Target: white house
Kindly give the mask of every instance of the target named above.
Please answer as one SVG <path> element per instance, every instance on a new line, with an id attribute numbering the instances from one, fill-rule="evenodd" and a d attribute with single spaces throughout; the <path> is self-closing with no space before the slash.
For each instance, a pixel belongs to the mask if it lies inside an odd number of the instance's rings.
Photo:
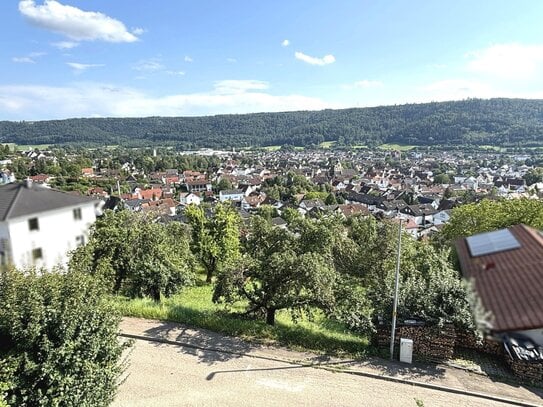
<path id="1" fill-rule="evenodd" d="M 179 197 L 179 201 L 181 205 L 183 205 L 187 206 L 191 204 L 200 205 L 201 201 L 201 198 L 197 195 L 193 193 L 180 192 Z"/>
<path id="2" fill-rule="evenodd" d="M 78 196 L 50 189 L 27 181 L 26 183 L 14 183 L 0 186 L 0 265 L 11 264 L 18 268 L 23 268 L 34 266 L 50 269 L 57 265 L 64 266 L 68 260 L 67 252 L 85 244 L 90 226 L 94 223 L 103 205 L 102 201 L 87 197 Z"/>
<path id="3" fill-rule="evenodd" d="M 245 194 L 243 190 L 239 189 L 234 189 L 232 190 L 223 190 L 219 192 L 219 198 L 221 202 L 228 201 L 226 200 L 237 201 L 242 201 L 245 196 Z"/>

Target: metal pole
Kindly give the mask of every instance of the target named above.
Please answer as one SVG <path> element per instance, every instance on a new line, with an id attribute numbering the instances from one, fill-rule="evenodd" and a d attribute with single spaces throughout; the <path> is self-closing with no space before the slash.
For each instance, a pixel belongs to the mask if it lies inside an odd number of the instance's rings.
<path id="1" fill-rule="evenodd" d="M 399 219 L 398 238 L 397 259 L 395 277 L 395 287 L 393 304 L 392 323 L 391 337 L 390 348 L 390 359 L 393 360 L 394 353 L 395 331 L 396 327 L 397 307 L 398 302 L 399 280 L 400 267 L 401 251 L 401 240 L 402 228 L 401 230 L 402 222 L 401 216 Z"/>

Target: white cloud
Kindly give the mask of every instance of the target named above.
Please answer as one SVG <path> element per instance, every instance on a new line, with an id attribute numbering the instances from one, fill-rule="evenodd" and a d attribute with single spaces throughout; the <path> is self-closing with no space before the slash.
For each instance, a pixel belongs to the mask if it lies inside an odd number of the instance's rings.
<path id="1" fill-rule="evenodd" d="M 269 83 L 265 81 L 251 80 L 223 80 L 221 81 L 216 81 L 214 84 L 215 91 L 219 94 L 237 94 L 242 93 L 253 90 L 264 90 L 269 88 Z"/>
<path id="2" fill-rule="evenodd" d="M 29 63 L 34 64 L 36 63 L 35 60 L 30 57 L 26 56 L 27 57 L 13 57 L 12 60 L 13 62 L 18 63 Z"/>
<path id="3" fill-rule="evenodd" d="M 141 35 L 147 31 L 146 29 L 138 27 L 135 28 L 131 30 L 132 33 L 137 36 Z"/>
<path id="4" fill-rule="evenodd" d="M 160 71 L 165 69 L 164 65 L 163 65 L 159 59 L 155 58 L 150 58 L 152 59 L 141 60 L 134 64 L 132 68 L 135 70 L 145 72 L 155 72 Z"/>
<path id="5" fill-rule="evenodd" d="M 184 59 L 185 62 L 191 63 L 193 62 L 193 58 L 192 58 L 189 56 L 185 56 Z"/>
<path id="6" fill-rule="evenodd" d="M 233 58 L 227 58 L 226 61 L 230 63 L 236 63 L 237 61 L 237 59 Z"/>
<path id="7" fill-rule="evenodd" d="M 287 39 L 286 39 L 282 41 L 281 45 L 284 47 L 288 47 L 290 45 L 290 41 Z"/>
<path id="8" fill-rule="evenodd" d="M 323 58 L 313 57 L 297 51 L 296 53 L 295 51 L 295 58 L 302 61 L 312 65 L 317 65 L 321 66 L 334 63 L 335 62 L 335 58 L 333 55 L 329 54 L 330 55 L 325 55 Z"/>
<path id="9" fill-rule="evenodd" d="M 32 24 L 51 31 L 62 34 L 75 41 L 91 40 L 101 40 L 109 42 L 133 42 L 138 40 L 137 36 L 129 32 L 121 21 L 112 18 L 102 13 L 98 12 L 84 11 L 78 8 L 72 6 L 64 5 L 55 0 L 45 0 L 44 5 L 36 5 L 34 0 L 21 0 L 19 3 L 19 10 L 24 17 Z"/>
<path id="10" fill-rule="evenodd" d="M 430 100 L 435 101 L 461 100 L 468 98 L 488 98 L 500 96 L 500 92 L 494 89 L 488 84 L 477 81 L 462 79 L 448 79 L 431 83 L 429 85 L 422 87 L 423 100 L 428 101 Z"/>
<path id="11" fill-rule="evenodd" d="M 82 72 L 90 68 L 98 67 L 102 67 L 106 65 L 102 64 L 87 64 L 72 62 L 67 62 L 66 64 L 75 70 L 75 71 Z"/>
<path id="12" fill-rule="evenodd" d="M 36 62 L 36 58 L 42 57 L 43 56 L 47 54 L 48 53 L 42 52 L 32 52 L 26 56 L 20 57 L 14 57 L 13 56 L 12 61 L 16 63 L 28 63 L 35 64 Z"/>
<path id="13" fill-rule="evenodd" d="M 353 83 L 353 87 L 356 88 L 361 88 L 365 89 L 370 88 L 374 88 L 383 86 L 383 84 L 381 81 L 373 80 L 361 80 Z"/>
<path id="14" fill-rule="evenodd" d="M 179 76 L 184 76 L 185 74 L 185 72 L 183 71 L 179 71 L 167 70 L 166 73 L 170 75 Z"/>
<path id="15" fill-rule="evenodd" d="M 343 107 L 339 105 L 325 102 L 319 99 L 296 94 L 286 95 L 273 95 L 263 92 L 269 85 L 265 82 L 255 81 L 218 81 L 212 90 L 200 93 L 174 94 L 154 97 L 135 89 L 95 83 L 81 83 L 65 87 L 39 86 L 0 86 L 0 116 L 14 120 L 33 120 L 57 118 L 102 116 L 107 117 L 171 116 L 200 115 L 301 110 L 314 110 Z"/>
<path id="16" fill-rule="evenodd" d="M 57 48 L 62 50 L 71 49 L 76 47 L 79 46 L 79 43 L 72 41 L 59 41 L 61 42 L 57 42 L 50 44 L 53 46 Z"/>
<path id="17" fill-rule="evenodd" d="M 491 75 L 503 78 L 514 79 L 528 79 L 534 77 L 543 67 L 543 45 L 529 45 L 514 43 L 509 44 L 500 44 L 466 54 L 466 57 L 470 59 L 467 66 L 470 71 L 487 75 Z"/>

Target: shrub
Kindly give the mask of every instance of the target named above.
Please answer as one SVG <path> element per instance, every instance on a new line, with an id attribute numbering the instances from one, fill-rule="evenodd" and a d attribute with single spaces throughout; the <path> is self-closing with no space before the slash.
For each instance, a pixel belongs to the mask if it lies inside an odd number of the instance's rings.
<path id="1" fill-rule="evenodd" d="M 5 400 L 9 405 L 24 406 L 104 406 L 112 402 L 116 388 L 116 381 L 122 369 L 119 360 L 125 345 L 119 344 L 117 336 L 119 316 L 106 307 L 102 290 L 96 281 L 86 274 L 75 272 L 64 274 L 56 272 L 41 275 L 33 270 L 24 273 L 16 270 L 1 270 L 0 275 L 0 357 L 0 383 L 4 383 Z"/>

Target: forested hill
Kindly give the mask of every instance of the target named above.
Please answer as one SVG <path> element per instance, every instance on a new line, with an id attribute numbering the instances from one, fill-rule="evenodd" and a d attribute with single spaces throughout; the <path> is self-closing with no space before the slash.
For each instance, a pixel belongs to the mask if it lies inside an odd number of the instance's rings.
<path id="1" fill-rule="evenodd" d="M 384 143 L 423 145 L 433 144 L 462 145 L 466 144 L 512 146 L 543 146 L 543 100 L 503 99 L 480 100 L 480 98 L 462 101 L 334 110 L 191 117 L 103 118 L 89 118 L 31 122 L 0 122 L 0 143 L 11 142 L 19 144 L 57 144 L 76 143 L 82 145 L 121 145 L 134 146 L 155 144 L 174 145 L 183 148 L 210 147 L 215 148 L 276 145 L 308 146 L 326 141 L 336 141 L 340 144 L 351 145 L 374 145 Z"/>

